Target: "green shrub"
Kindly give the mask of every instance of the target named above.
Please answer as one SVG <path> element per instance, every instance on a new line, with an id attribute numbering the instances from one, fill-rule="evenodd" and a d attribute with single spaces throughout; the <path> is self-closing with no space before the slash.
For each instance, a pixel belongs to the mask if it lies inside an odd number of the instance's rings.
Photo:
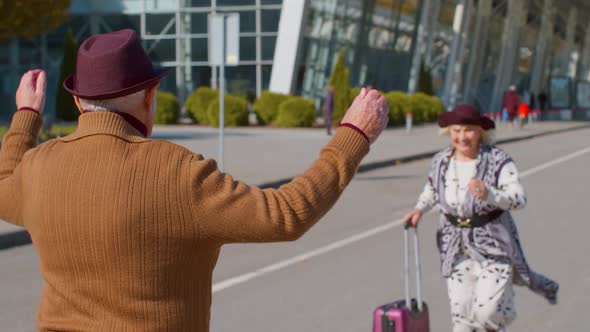
<path id="1" fill-rule="evenodd" d="M 63 137 L 69 135 L 75 131 L 78 125 L 61 125 L 53 124 L 50 128 L 46 129 L 41 129 L 38 136 L 40 141 L 44 141 L 58 137 Z M 0 127 L 0 138 L 4 137 L 9 128 L 6 127 Z"/>
<path id="2" fill-rule="evenodd" d="M 249 124 L 248 117 L 248 108 L 246 99 L 242 97 L 231 95 L 225 95 L 224 101 L 225 105 L 225 115 L 224 117 L 225 127 L 247 126 Z M 207 112 L 208 116 L 208 123 L 215 127 L 219 127 L 219 100 L 215 100 L 210 104 Z"/>
<path id="3" fill-rule="evenodd" d="M 350 91 L 350 98 L 351 104 L 353 100 L 360 94 L 361 88 L 351 88 Z"/>
<path id="4" fill-rule="evenodd" d="M 439 115 L 445 113 L 446 109 L 441 99 L 435 96 L 431 96 L 430 99 L 431 99 L 432 107 L 432 116 L 431 121 L 436 121 Z"/>
<path id="5" fill-rule="evenodd" d="M 409 96 L 410 103 L 410 107 L 413 115 L 413 121 L 415 124 L 420 123 L 427 122 L 431 119 L 429 114 L 431 109 L 431 97 L 423 93 L 419 92 Z"/>
<path id="6" fill-rule="evenodd" d="M 74 73 L 76 68 L 78 44 L 74 37 L 72 30 L 68 29 L 64 38 L 63 55 L 60 71 L 60 78 L 58 82 L 56 100 L 56 117 L 65 121 L 73 121 L 77 120 L 80 113 L 71 95 L 63 87 L 62 83 L 70 74 Z"/>
<path id="7" fill-rule="evenodd" d="M 279 109 L 280 105 L 289 98 L 289 95 L 282 94 L 278 93 L 274 93 L 269 91 L 263 91 L 260 97 L 254 102 L 253 106 L 254 110 L 257 115 L 260 124 L 269 124 L 273 123 L 277 116 Z"/>
<path id="8" fill-rule="evenodd" d="M 349 71 L 345 63 L 345 59 L 346 49 L 342 49 L 339 54 L 336 64 L 335 64 L 330 78 L 328 84 L 328 89 L 330 86 L 334 87 L 334 107 L 332 117 L 332 123 L 336 124 L 340 123 L 346 111 L 350 105 L 352 100 L 350 97 L 350 90 Z"/>
<path id="9" fill-rule="evenodd" d="M 171 93 L 167 92 L 156 91 L 157 104 L 157 108 L 154 120 L 154 124 L 171 124 L 176 123 L 179 113 L 179 109 L 180 109 L 178 101 L 175 95 Z"/>
<path id="10" fill-rule="evenodd" d="M 203 86 L 196 89 L 186 100 L 185 105 L 187 112 L 192 119 L 197 123 L 205 125 L 209 124 L 208 111 L 210 104 L 214 101 L 219 99 L 219 94 L 218 90 L 214 90 L 205 86 Z"/>
<path id="11" fill-rule="evenodd" d="M 411 112 L 410 97 L 406 93 L 398 91 L 394 91 L 384 94 L 389 108 L 389 126 L 397 126 L 405 124 L 406 113 Z"/>
<path id="12" fill-rule="evenodd" d="M 317 115 L 313 101 L 300 97 L 294 96 L 291 97 L 280 105 L 278 115 L 275 124 L 280 127 L 312 127 Z"/>

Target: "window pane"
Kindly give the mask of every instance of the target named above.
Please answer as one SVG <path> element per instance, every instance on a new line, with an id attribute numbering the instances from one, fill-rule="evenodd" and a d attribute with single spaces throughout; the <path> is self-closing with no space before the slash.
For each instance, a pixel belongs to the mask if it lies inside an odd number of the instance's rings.
<path id="1" fill-rule="evenodd" d="M 208 59 L 208 39 L 206 38 L 200 38 L 196 39 L 191 39 L 191 60 L 194 61 L 207 61 Z"/>
<path id="2" fill-rule="evenodd" d="M 272 60 L 274 56 L 275 47 L 276 41 L 276 37 L 262 37 L 262 60 Z"/>
<path id="3" fill-rule="evenodd" d="M 256 22 L 256 18 L 255 11 L 241 11 L 243 12 L 239 12 L 240 16 L 239 18 L 240 20 L 240 32 L 255 32 Z"/>
<path id="4" fill-rule="evenodd" d="M 277 32 L 278 30 L 278 25 L 280 17 L 280 10 L 262 10 L 261 14 L 262 26 L 262 31 L 265 32 Z"/>
<path id="5" fill-rule="evenodd" d="M 241 37 L 240 40 L 240 60 L 255 60 L 256 58 L 256 38 L 254 37 Z"/>
<path id="6" fill-rule="evenodd" d="M 217 6 L 238 6 L 251 5 L 255 5 L 255 0 L 217 0 Z"/>
<path id="7" fill-rule="evenodd" d="M 174 67 L 169 67 L 172 69 L 169 74 L 166 75 L 160 80 L 158 90 L 163 91 L 170 92 L 176 95 L 177 91 L 176 86 L 176 70 L 174 70 Z"/>
<path id="8" fill-rule="evenodd" d="M 246 66 L 228 67 L 226 68 L 227 88 L 228 92 L 234 94 L 245 96 L 245 97 L 254 95 L 256 88 L 256 66 L 250 65 Z"/>
<path id="9" fill-rule="evenodd" d="M 272 70 L 272 65 L 263 65 L 262 68 L 262 88 L 263 90 L 267 90 L 269 87 Z"/>
<path id="10" fill-rule="evenodd" d="M 150 40 L 146 40 L 146 49 L 149 53 L 148 54 L 152 60 L 156 62 L 159 61 L 175 61 L 175 40 L 162 40 L 158 41 Z"/>
<path id="11" fill-rule="evenodd" d="M 207 66 L 193 66 L 192 69 L 193 81 L 193 85 L 194 89 L 196 89 L 201 86 L 210 86 L 211 78 L 211 67 Z"/>
<path id="12" fill-rule="evenodd" d="M 194 7 L 207 7 L 211 6 L 211 0 L 191 0 L 190 3 L 191 6 Z"/>
<path id="13" fill-rule="evenodd" d="M 140 32 L 140 15 L 111 15 L 109 16 L 101 16 L 105 21 L 106 25 L 114 31 L 123 29 L 128 28 L 134 29 L 136 32 Z"/>
<path id="14" fill-rule="evenodd" d="M 174 20 L 174 14 L 146 14 L 146 34 L 150 35 L 156 35 L 163 34 L 162 31 L 173 18 Z M 173 23 L 171 27 L 165 34 L 175 34 L 175 28 Z"/>
<path id="15" fill-rule="evenodd" d="M 266 4 L 282 4 L 282 0 L 261 0 L 261 4 L 265 5 Z"/>
<path id="16" fill-rule="evenodd" d="M 1 44 L 0 45 L 0 64 L 7 65 L 10 63 L 10 47 L 9 43 L 3 43 Z"/>
<path id="17" fill-rule="evenodd" d="M 191 15 L 191 23 L 190 21 L 191 28 L 190 33 L 195 34 L 207 33 L 208 31 L 208 14 L 206 13 L 194 13 L 192 14 Z"/>

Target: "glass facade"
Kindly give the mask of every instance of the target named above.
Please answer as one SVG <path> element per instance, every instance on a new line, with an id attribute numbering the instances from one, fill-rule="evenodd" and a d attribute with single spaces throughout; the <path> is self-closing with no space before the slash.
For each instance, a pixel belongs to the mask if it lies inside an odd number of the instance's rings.
<path id="1" fill-rule="evenodd" d="M 47 114 L 53 113 L 55 91 L 58 85 L 64 35 L 71 28 L 77 40 L 81 41 L 91 35 L 131 27 L 138 32 L 150 57 L 157 65 L 176 69 L 161 82 L 161 89 L 175 93 L 182 100 L 198 86 L 217 86 L 218 69 L 208 65 L 208 16 L 212 13 L 238 13 L 240 17 L 240 60 L 237 67 L 229 67 L 226 71 L 227 87 L 230 92 L 254 97 L 269 88 L 278 36 L 283 0 L 73 0 L 68 20 L 62 25 L 45 35 L 31 39 L 16 39 L 0 43 L 0 98 L 10 101 L 9 109 L 0 109 L 0 120 L 7 120 L 14 107 L 14 93 L 20 75 L 27 69 L 41 66 L 48 71 L 48 85 Z M 422 51 L 420 58 L 430 69 L 436 94 L 444 95 L 454 32 L 453 27 L 457 4 L 466 1 L 448 0 L 307 0 L 300 40 L 288 40 L 289 52 L 298 56 L 286 68 L 274 66 L 277 71 L 289 70 L 293 77 L 290 92 L 320 101 L 325 93 L 326 85 L 339 52 L 346 48 L 346 63 L 349 69 L 351 87 L 372 86 L 383 91 L 408 90 L 412 66 L 417 48 Z M 478 20 L 478 4 L 485 0 L 478 0 L 466 10 L 468 22 L 457 57 L 458 75 L 453 78 L 459 100 L 468 95 L 481 105 L 491 105 L 498 80 L 498 67 L 501 63 L 503 38 L 508 19 L 508 1 L 491 1 L 491 13 L 486 17 L 485 28 L 476 44 L 474 37 Z M 580 19 L 574 27 L 575 35 L 568 44 L 568 12 L 563 7 L 556 7 L 552 31 L 544 59 L 546 75 L 569 76 L 578 69 L 578 77 L 589 76 L 590 60 L 584 60 L 584 22 Z M 535 62 L 544 1 L 528 1 L 526 24 L 519 30 L 515 64 L 509 81 L 523 89 L 529 88 Z M 418 43 L 418 21 L 424 15 L 428 15 L 424 38 Z M 474 71 L 471 53 L 475 44 L 479 50 Z M 421 5 L 430 2 L 430 11 L 426 14 Z"/>
<path id="2" fill-rule="evenodd" d="M 180 0 L 180 8 L 176 8 L 177 0 L 73 0 L 70 10 L 71 15 L 65 23 L 47 35 L 29 40 L 22 39 L 0 44 L 0 97 L 14 104 L 14 92 L 18 83 L 18 77 L 27 69 L 41 66 L 48 70 L 48 99 L 46 105 L 46 114 L 53 114 L 55 101 L 53 96 L 59 80 L 64 35 L 70 27 L 79 43 L 92 34 L 101 33 L 127 28 L 135 29 L 141 36 L 145 48 L 155 65 L 177 68 L 161 82 L 160 89 L 172 92 L 183 99 L 197 87 L 217 85 L 214 75 L 219 72 L 208 65 L 208 15 L 212 13 L 238 12 L 240 16 L 240 61 L 237 67 L 227 67 L 226 72 L 227 87 L 230 93 L 237 93 L 254 97 L 269 86 L 270 76 L 278 30 L 282 0 Z M 0 111 L 0 120 L 8 120 L 13 107 L 9 110 Z M 177 15 L 181 21 L 177 27 Z M 177 32 L 181 36 L 177 44 Z"/>
<path id="3" fill-rule="evenodd" d="M 314 99 L 320 99 L 325 92 L 325 86 L 340 51 L 346 48 L 346 61 L 349 68 L 352 86 L 372 86 L 384 91 L 398 90 L 407 91 L 410 68 L 417 38 L 418 0 L 325 0 L 311 2 L 307 15 L 303 51 L 305 60 L 298 70 L 305 73 L 299 77 L 296 87 L 297 92 Z M 443 51 L 448 48 L 448 27 L 441 23 L 435 41 L 433 68 L 435 78 L 443 73 L 447 55 Z"/>

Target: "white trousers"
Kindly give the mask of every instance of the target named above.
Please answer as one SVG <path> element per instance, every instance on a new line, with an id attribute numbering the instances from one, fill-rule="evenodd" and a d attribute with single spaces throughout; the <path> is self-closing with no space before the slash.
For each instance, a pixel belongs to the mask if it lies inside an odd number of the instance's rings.
<path id="1" fill-rule="evenodd" d="M 513 300 L 514 296 L 512 285 L 512 268 L 509 264 L 490 262 L 485 267 L 477 261 L 466 257 L 460 257 L 457 262 L 451 275 L 447 280 L 453 326 L 453 332 L 477 332 L 490 330 L 505 331 L 506 326 L 516 317 L 516 313 Z"/>

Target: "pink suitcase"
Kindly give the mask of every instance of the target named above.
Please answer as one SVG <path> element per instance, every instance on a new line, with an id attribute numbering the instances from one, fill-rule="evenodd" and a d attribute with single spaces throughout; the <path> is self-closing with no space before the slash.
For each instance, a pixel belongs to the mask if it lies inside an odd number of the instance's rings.
<path id="1" fill-rule="evenodd" d="M 373 317 L 373 332 L 429 332 L 429 319 L 428 308 L 425 302 L 422 301 L 421 290 L 420 260 L 417 228 L 414 228 L 414 241 L 416 272 L 416 299 L 410 299 L 409 292 L 409 255 L 408 232 L 409 225 L 407 222 L 404 228 L 405 262 L 405 299 L 382 305 L 375 309 Z"/>

